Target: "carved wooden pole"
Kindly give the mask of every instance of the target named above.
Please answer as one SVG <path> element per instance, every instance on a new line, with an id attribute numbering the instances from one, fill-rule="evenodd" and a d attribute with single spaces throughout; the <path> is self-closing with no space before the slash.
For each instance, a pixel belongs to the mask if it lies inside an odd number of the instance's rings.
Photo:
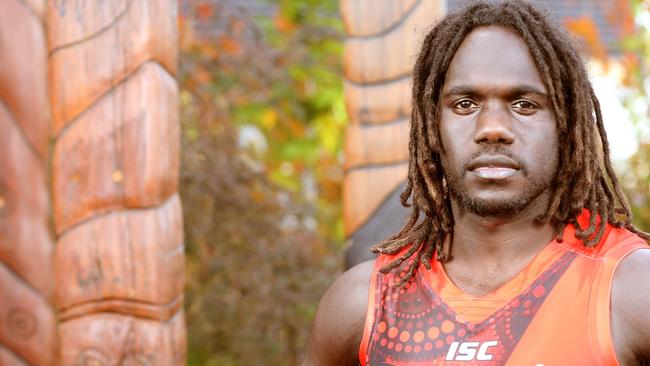
<path id="1" fill-rule="evenodd" d="M 182 220 L 177 188 L 179 157 L 179 134 L 176 74 L 177 56 L 176 0 L 113 0 L 109 1 L 49 0 L 49 40 L 53 146 L 51 185 L 54 221 L 57 240 L 54 260 L 56 277 L 56 305 L 58 310 L 61 365 L 181 365 L 185 363 L 185 328 L 182 310 L 183 266 Z"/>
<path id="2" fill-rule="evenodd" d="M 341 10 L 348 36 L 344 54 L 345 96 L 350 123 L 347 129 L 345 142 L 346 172 L 344 183 L 344 218 L 346 236 L 353 241 L 346 255 L 346 267 L 372 257 L 368 250 L 370 245 L 384 239 L 401 227 L 407 212 L 398 202 L 407 173 L 408 145 L 411 87 L 410 79 L 412 66 L 424 36 L 436 20 L 445 13 L 445 0 L 340 0 Z"/>
<path id="3" fill-rule="evenodd" d="M 56 361 L 56 319 L 54 310 L 50 304 L 54 287 L 52 264 L 52 239 L 48 228 L 49 200 L 47 185 L 48 140 L 49 136 L 49 106 L 47 84 L 47 42 L 45 30 L 46 5 L 44 1 L 2 0 L 0 4 L 0 365 L 53 365 Z"/>

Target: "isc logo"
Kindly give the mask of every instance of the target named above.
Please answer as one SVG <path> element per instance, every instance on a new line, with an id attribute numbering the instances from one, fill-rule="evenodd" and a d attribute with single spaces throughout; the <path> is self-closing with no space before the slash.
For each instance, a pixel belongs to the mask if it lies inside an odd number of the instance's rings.
<path id="1" fill-rule="evenodd" d="M 481 361 L 488 360 L 492 360 L 493 356 L 494 355 L 488 354 L 488 348 L 498 345 L 498 341 L 493 341 L 479 342 L 476 341 L 472 342 L 452 342 L 446 356 L 445 360 L 466 361 L 474 360 L 475 359 Z"/>

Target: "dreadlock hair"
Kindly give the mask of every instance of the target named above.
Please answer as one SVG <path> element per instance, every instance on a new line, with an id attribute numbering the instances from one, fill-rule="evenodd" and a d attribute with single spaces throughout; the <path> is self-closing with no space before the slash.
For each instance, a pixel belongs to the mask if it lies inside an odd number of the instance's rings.
<path id="1" fill-rule="evenodd" d="M 571 223 L 576 229 L 575 237 L 589 247 L 595 246 L 603 236 L 607 223 L 630 230 L 646 240 L 650 240 L 650 235 L 635 228 L 631 223 L 631 210 L 612 167 L 600 106 L 589 80 L 583 61 L 567 37 L 552 28 L 542 11 L 523 1 L 514 0 L 491 4 L 481 0 L 458 13 L 450 14 L 438 23 L 425 38 L 413 71 L 412 104 L 407 187 L 401 195 L 401 205 L 412 208 L 409 218 L 399 232 L 390 238 L 373 246 L 373 252 L 393 254 L 406 250 L 403 255 L 384 266 L 380 271 L 387 273 L 412 258 L 399 285 L 407 283 L 421 263 L 428 269 L 434 252 L 438 261 L 446 261 L 443 244 L 448 234 L 453 238 L 454 219 L 441 161 L 440 122 L 439 100 L 449 65 L 462 42 L 471 31 L 479 27 L 494 25 L 504 27 L 518 34 L 527 45 L 549 95 L 551 106 L 556 118 L 558 137 L 562 142 L 558 160 L 558 170 L 550 188 L 550 199 L 545 213 L 535 218 L 538 224 L 553 223 L 558 241 L 562 240 L 564 228 Z M 576 222 L 584 207 L 591 212 L 589 225 L 583 228 Z M 603 148 L 600 153 L 595 151 L 600 144 Z"/>

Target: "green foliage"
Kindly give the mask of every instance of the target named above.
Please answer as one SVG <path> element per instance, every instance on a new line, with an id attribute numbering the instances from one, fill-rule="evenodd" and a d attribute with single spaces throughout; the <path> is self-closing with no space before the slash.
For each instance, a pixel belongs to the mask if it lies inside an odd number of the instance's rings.
<path id="1" fill-rule="evenodd" d="M 179 81 L 181 89 L 182 167 L 180 190 L 184 205 L 187 255 L 186 313 L 188 326 L 188 360 L 190 365 L 293 365 L 298 363 L 320 297 L 339 270 L 342 245 L 341 198 L 342 173 L 341 162 L 342 134 L 346 121 L 342 92 L 341 61 L 341 29 L 336 0 L 277 1 L 271 4 L 272 16 L 252 14 L 233 0 L 189 1 L 193 8 L 181 18 L 181 59 Z"/>
<path id="2" fill-rule="evenodd" d="M 632 206 L 634 217 L 634 222 L 637 226 L 646 232 L 650 230 L 650 143 L 645 143 L 640 146 L 638 151 L 630 160 L 630 168 L 625 174 L 625 178 L 627 182 L 628 193 Z"/>
<path id="3" fill-rule="evenodd" d="M 634 224 L 646 232 L 650 230 L 650 111 L 649 95 L 650 91 L 650 28 L 647 23 L 638 25 L 634 35 L 624 40 L 624 46 L 628 53 L 627 58 L 627 69 L 626 82 L 630 88 L 630 92 L 625 101 L 626 108 L 631 112 L 631 116 L 638 128 L 641 139 L 641 143 L 638 151 L 629 161 L 623 176 L 624 185 L 631 203 L 634 216 Z M 644 16 L 650 20 L 650 5 L 647 1 L 635 0 L 632 3 L 634 13 L 637 17 Z"/>

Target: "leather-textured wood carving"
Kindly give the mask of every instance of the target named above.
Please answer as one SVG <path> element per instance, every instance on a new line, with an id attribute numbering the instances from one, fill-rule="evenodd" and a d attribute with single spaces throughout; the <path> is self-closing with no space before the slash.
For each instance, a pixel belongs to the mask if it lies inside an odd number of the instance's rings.
<path id="1" fill-rule="evenodd" d="M 407 173 L 409 120 L 411 108 L 410 103 L 411 92 L 410 85 L 411 70 L 424 35 L 443 14 L 445 1 L 439 0 L 340 0 L 341 10 L 347 35 L 344 52 L 345 102 L 350 121 L 346 134 L 345 148 L 346 162 L 346 174 L 344 184 L 344 216 L 346 237 L 353 239 L 353 245 L 367 247 L 374 242 L 385 238 L 365 235 L 363 240 L 357 240 L 355 234 L 370 224 L 377 214 L 380 207 L 396 207 L 382 204 L 404 182 Z M 403 213 L 391 212 L 395 219 L 395 229 L 401 226 Z M 368 250 L 351 250 L 364 255 Z M 350 264 L 359 260 L 347 259 Z"/>
<path id="2" fill-rule="evenodd" d="M 185 365 L 186 334 L 182 310 L 165 322 L 141 319 L 119 314 L 101 313 L 90 316 L 75 318 L 64 322 L 60 327 L 62 344 L 61 365 L 105 365 L 176 366 Z"/>
<path id="3" fill-rule="evenodd" d="M 177 60 L 176 0 L 121 0 L 107 1 L 60 0 L 49 2 L 50 94 L 54 143 L 52 159 L 52 189 L 54 228 L 58 238 L 54 259 L 56 276 L 55 302 L 58 310 L 61 365 L 181 365 L 185 363 L 185 333 L 182 306 L 183 272 L 182 218 L 177 189 L 179 157 L 178 91 L 174 77 Z"/>
<path id="4" fill-rule="evenodd" d="M 0 365 L 54 365 L 56 361 L 57 328 L 55 312 L 51 305 L 54 286 L 52 263 L 53 242 L 48 228 L 49 198 L 47 186 L 47 156 L 49 132 L 49 108 L 47 82 L 47 44 L 44 20 L 45 1 L 2 0 L 0 4 Z"/>
<path id="5" fill-rule="evenodd" d="M 408 159 L 408 119 L 399 119 L 392 123 L 377 125 L 372 125 L 350 124 L 346 132 L 345 147 L 345 168 L 351 168 L 366 164 L 387 164 L 403 162 Z"/>
<path id="6" fill-rule="evenodd" d="M 349 225 L 353 227 L 357 227 L 362 223 L 360 220 L 369 217 L 381 202 L 405 179 L 407 172 L 407 163 L 399 163 L 394 165 L 386 165 L 361 169 L 352 169 L 346 175 L 344 183 L 344 201 L 346 205 L 344 212 L 344 221 Z"/>
<path id="7" fill-rule="evenodd" d="M 179 155 L 179 138 L 177 88 L 174 80 L 158 63 L 149 61 L 145 63 L 130 75 L 128 81 L 117 85 L 107 94 L 94 103 L 60 134 L 54 151 L 53 164 L 58 168 L 53 170 L 53 196 L 56 209 L 55 219 L 59 233 L 93 215 L 112 210 L 128 207 L 147 207 L 161 203 L 177 190 Z"/>
<path id="8" fill-rule="evenodd" d="M 47 81 L 47 41 L 44 37 L 44 24 L 39 14 L 20 0 L 7 0 L 0 3 L 0 39 L 2 47 L 0 54 L 0 82 L 2 86 L 0 90 L 0 98 L 12 114 L 13 122 L 17 124 L 21 131 L 28 141 L 29 147 L 35 149 L 39 158 L 45 159 L 49 134 L 49 115 Z"/>
<path id="9" fill-rule="evenodd" d="M 28 365 L 24 362 L 14 354 L 12 352 L 0 345 L 0 365 L 15 366 L 26 366 Z"/>
<path id="10" fill-rule="evenodd" d="M 178 51 L 176 13 L 177 1 L 165 0 L 98 1 L 72 0 L 50 1 L 49 22 L 51 88 L 54 132 L 58 134 L 63 127 L 71 122 L 92 104 L 111 91 L 119 83 L 123 82 L 146 61 L 151 60 L 161 64 L 171 75 L 176 73 Z M 103 26 L 94 28 L 91 24 L 98 20 Z"/>
<path id="11" fill-rule="evenodd" d="M 58 317 L 63 320 L 87 313 L 109 310 L 127 314 L 134 311 L 139 316 L 151 319 L 169 319 L 181 306 L 180 298 L 183 288 L 183 253 L 181 227 L 181 211 L 178 196 L 174 195 L 161 206 L 143 210 L 121 210 L 108 215 L 104 215 L 71 229 L 59 238 L 56 252 L 57 282 L 66 286 L 57 286 L 57 303 L 61 311 Z"/>

